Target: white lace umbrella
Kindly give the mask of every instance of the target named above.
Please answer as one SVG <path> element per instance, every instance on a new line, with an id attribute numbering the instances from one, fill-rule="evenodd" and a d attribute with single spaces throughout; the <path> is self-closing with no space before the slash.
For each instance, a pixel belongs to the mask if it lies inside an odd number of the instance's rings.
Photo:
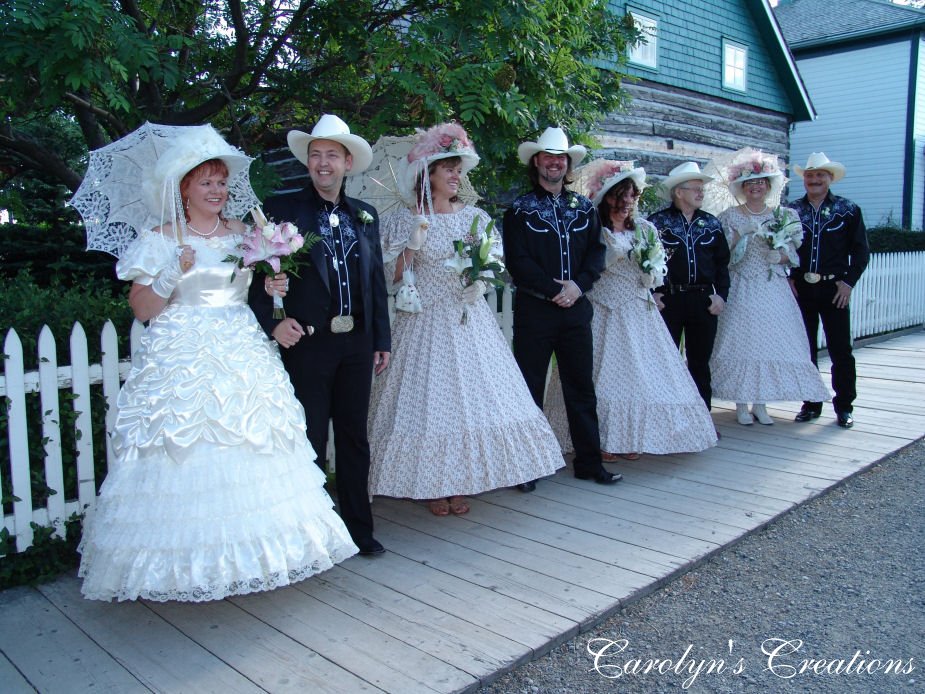
<path id="1" fill-rule="evenodd" d="M 369 168 L 362 174 L 348 178 L 346 189 L 347 195 L 363 200 L 376 208 L 380 217 L 402 206 L 415 208 L 415 200 L 410 196 L 403 197 L 399 180 L 405 171 L 407 155 L 415 142 L 415 135 L 405 136 L 381 136 L 373 146 L 373 159 Z M 466 174 L 461 179 L 458 194 L 460 200 L 467 204 L 475 204 L 479 198 Z"/>
<path id="2" fill-rule="evenodd" d="M 69 202 L 80 214 L 83 219 L 87 236 L 87 250 L 97 250 L 119 257 L 142 229 L 156 227 L 162 223 L 162 210 L 154 210 L 143 194 L 143 184 L 153 171 L 160 156 L 173 145 L 180 136 L 187 137 L 192 133 L 214 131 L 213 126 L 165 126 L 146 122 L 141 127 L 122 138 L 90 153 L 88 169 L 78 190 Z M 230 177 L 228 182 L 229 198 L 224 209 L 227 217 L 240 218 L 260 204 L 249 182 L 247 167 Z"/>

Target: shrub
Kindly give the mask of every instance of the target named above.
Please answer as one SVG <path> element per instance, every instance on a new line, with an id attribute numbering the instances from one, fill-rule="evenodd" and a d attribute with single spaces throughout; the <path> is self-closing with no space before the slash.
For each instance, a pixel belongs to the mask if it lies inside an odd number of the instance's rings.
<path id="1" fill-rule="evenodd" d="M 912 231 L 890 226 L 879 226 L 868 229 L 868 236 L 871 252 L 887 253 L 892 252 L 912 252 L 925 250 L 925 233 L 918 231 Z"/>

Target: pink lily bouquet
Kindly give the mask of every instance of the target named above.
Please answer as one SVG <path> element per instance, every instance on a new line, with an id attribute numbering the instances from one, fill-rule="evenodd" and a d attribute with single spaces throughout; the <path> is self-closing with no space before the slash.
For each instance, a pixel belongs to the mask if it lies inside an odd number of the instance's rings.
<path id="1" fill-rule="evenodd" d="M 242 241 L 237 247 L 241 255 L 230 255 L 225 258 L 225 262 L 235 262 L 238 268 L 246 267 L 259 274 L 273 276 L 281 272 L 298 276 L 299 255 L 317 242 L 320 238 L 314 234 L 303 236 L 296 225 L 289 222 L 276 223 L 267 221 L 262 214 L 254 215 L 255 219 L 263 221 L 252 227 L 244 234 Z M 282 319 L 286 317 L 282 297 L 273 293 L 273 319 Z"/>
<path id="2" fill-rule="evenodd" d="M 503 255 L 499 239 L 493 234 L 494 220 L 490 221 L 482 232 L 478 230 L 479 218 L 474 217 L 468 234 L 464 238 L 453 241 L 454 255 L 443 262 L 446 270 L 458 273 L 463 287 L 470 286 L 479 279 L 494 287 L 504 287 L 504 281 L 498 276 L 506 270 L 502 260 Z M 468 307 L 464 307 L 464 311 L 461 322 L 466 324 L 468 317 Z"/>

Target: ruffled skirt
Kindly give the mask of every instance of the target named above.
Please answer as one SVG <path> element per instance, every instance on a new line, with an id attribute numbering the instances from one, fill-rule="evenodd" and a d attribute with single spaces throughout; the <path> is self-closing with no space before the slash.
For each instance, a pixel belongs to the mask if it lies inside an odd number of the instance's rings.
<path id="1" fill-rule="evenodd" d="M 270 589 L 299 581 L 355 554 L 357 550 L 323 487 L 324 475 L 314 463 L 315 455 L 306 437 L 304 416 L 277 354 L 245 304 L 218 308 L 171 306 L 151 323 L 119 398 L 119 411 L 112 440 L 115 457 L 95 506 L 88 513 L 80 546 L 84 596 L 93 599 L 135 599 L 200 601 Z"/>

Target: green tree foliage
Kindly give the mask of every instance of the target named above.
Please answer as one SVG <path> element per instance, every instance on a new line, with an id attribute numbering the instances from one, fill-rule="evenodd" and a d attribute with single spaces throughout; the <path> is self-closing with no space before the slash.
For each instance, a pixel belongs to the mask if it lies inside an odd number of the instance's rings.
<path id="1" fill-rule="evenodd" d="M 0 44 L 0 166 L 6 185 L 16 177 L 37 178 L 72 191 L 79 185 L 83 169 L 61 139 L 77 144 L 81 155 L 133 130 L 145 120 L 179 125 L 211 122 L 251 154 L 282 143 L 286 128 L 309 126 L 323 112 L 338 113 L 370 141 L 384 133 L 402 133 L 454 117 L 471 132 L 486 164 L 478 170 L 485 184 L 507 186 L 517 174 L 516 144 L 554 122 L 574 133 L 586 132 L 600 115 L 621 107 L 620 68 L 627 43 L 638 36 L 631 24 L 607 10 L 607 0 L 357 0 L 347 3 L 288 0 L 8 0 L 0 4 L 0 22 L 5 40 Z"/>

